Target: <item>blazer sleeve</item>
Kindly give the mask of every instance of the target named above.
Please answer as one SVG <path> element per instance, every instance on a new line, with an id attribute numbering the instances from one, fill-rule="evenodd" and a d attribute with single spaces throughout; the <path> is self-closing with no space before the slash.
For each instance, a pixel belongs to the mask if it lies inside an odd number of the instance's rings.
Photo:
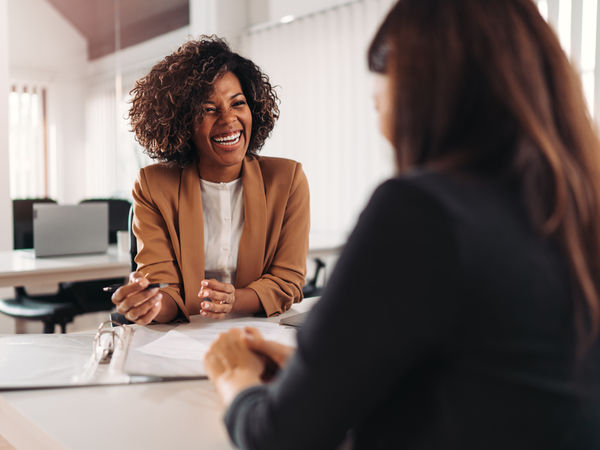
<path id="1" fill-rule="evenodd" d="M 306 266 L 310 225 L 310 206 L 308 182 L 300 164 L 297 163 L 294 171 L 293 178 L 286 205 L 280 233 L 273 259 L 262 276 L 247 286 L 255 291 L 259 298 L 267 316 L 279 315 L 289 309 L 292 303 L 301 301 L 303 297 L 302 290 L 305 282 Z"/>
<path id="2" fill-rule="evenodd" d="M 141 272 L 152 282 L 168 283 L 170 286 L 161 290 L 173 298 L 180 311 L 179 317 L 189 320 L 189 314 L 183 300 L 182 291 L 182 279 L 174 249 L 178 247 L 178 237 L 172 215 L 168 211 L 167 206 L 156 202 L 153 198 L 153 186 L 146 173 L 145 169 L 141 169 L 134 185 L 132 194 L 134 202 L 133 206 L 134 210 L 133 232 L 136 237 L 138 253 L 135 259 L 137 270 Z"/>

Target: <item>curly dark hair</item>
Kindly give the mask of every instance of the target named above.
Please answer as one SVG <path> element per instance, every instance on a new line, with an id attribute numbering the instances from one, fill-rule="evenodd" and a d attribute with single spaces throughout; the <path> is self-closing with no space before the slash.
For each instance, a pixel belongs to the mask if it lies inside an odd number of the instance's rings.
<path id="1" fill-rule="evenodd" d="M 239 80 L 252 115 L 251 137 L 246 155 L 256 156 L 270 134 L 279 115 L 278 98 L 267 76 L 251 61 L 233 52 L 224 40 L 215 36 L 200 36 L 199 40 L 191 40 L 185 43 L 177 50 L 155 65 L 148 74 L 137 81 L 135 86 L 130 92 L 133 97 L 129 115 L 136 138 L 151 158 L 161 161 L 173 162 L 183 167 L 196 160 L 196 150 L 192 140 L 194 123 L 203 119 L 202 104 L 212 92 L 214 84 L 225 72 L 232 72 Z"/>

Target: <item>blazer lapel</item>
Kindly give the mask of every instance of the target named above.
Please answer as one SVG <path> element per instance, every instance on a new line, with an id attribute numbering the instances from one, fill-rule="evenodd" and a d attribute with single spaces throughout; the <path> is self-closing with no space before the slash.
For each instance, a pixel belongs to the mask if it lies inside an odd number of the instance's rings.
<path id="1" fill-rule="evenodd" d="M 267 218 L 267 212 L 265 190 L 260 166 L 257 160 L 246 157 L 243 162 L 242 173 L 242 180 L 244 204 L 244 225 L 240 241 L 237 266 L 236 287 L 243 288 L 260 277 L 263 271 L 266 242 Z"/>
<path id="2" fill-rule="evenodd" d="M 179 197 L 178 220 L 179 218 L 180 265 L 184 286 L 186 307 L 191 311 L 197 311 L 200 300 L 197 295 L 200 290 L 200 284 L 204 276 L 204 228 L 201 187 L 196 163 L 183 169 Z"/>

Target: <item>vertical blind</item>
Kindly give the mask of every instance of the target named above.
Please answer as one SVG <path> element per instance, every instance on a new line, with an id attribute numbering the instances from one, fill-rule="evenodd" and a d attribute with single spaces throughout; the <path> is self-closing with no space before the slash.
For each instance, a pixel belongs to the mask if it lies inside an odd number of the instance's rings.
<path id="1" fill-rule="evenodd" d="M 366 0 L 356 1 L 297 19 L 290 23 L 280 23 L 249 30 L 242 40 L 242 52 L 261 67 L 275 84 L 281 101 L 281 117 L 261 154 L 292 158 L 302 163 L 309 182 L 311 194 L 311 230 L 316 233 L 345 235 L 351 228 L 376 185 L 393 173 L 392 152 L 378 132 L 371 90 L 371 76 L 367 70 L 366 53 L 370 40 L 394 0 Z"/>
<path id="2" fill-rule="evenodd" d="M 536 2 L 541 13 L 553 26 L 557 32 L 564 50 L 568 54 L 581 76 L 584 92 L 591 115 L 598 120 L 600 109 L 600 77 L 597 69 L 600 65 L 600 35 L 597 31 L 597 26 L 600 20 L 600 11 L 598 7 L 598 0 L 537 0 Z"/>

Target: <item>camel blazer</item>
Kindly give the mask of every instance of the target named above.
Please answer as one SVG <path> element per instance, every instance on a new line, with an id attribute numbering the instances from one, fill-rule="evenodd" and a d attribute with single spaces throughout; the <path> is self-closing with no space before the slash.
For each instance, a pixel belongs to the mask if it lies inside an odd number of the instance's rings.
<path id="1" fill-rule="evenodd" d="M 268 317 L 288 310 L 292 303 L 301 301 L 306 269 L 309 227 L 309 193 L 308 184 L 300 163 L 284 158 L 260 157 L 246 157 L 243 162 L 241 175 L 243 190 L 244 224 L 239 247 L 235 287 L 254 289 Z M 201 300 L 198 296 L 204 276 L 204 226 L 200 178 L 195 164 L 183 169 L 168 163 L 157 163 L 141 169 L 133 189 L 134 209 L 133 231 L 137 239 L 138 252 L 135 259 L 139 271 L 143 272 L 151 282 L 165 282 L 171 285 L 163 290 L 174 299 L 185 318 L 199 313 Z"/>

